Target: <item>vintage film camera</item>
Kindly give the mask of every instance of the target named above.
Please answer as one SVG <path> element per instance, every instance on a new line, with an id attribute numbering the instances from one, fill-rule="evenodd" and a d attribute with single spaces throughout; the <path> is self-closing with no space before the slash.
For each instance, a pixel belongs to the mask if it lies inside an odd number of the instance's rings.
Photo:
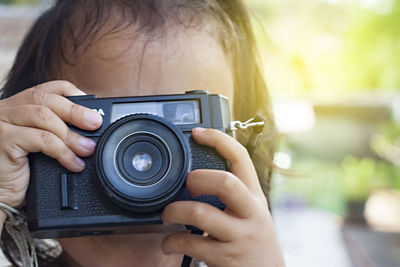
<path id="1" fill-rule="evenodd" d="M 153 96 L 107 98 L 98 98 L 94 95 L 70 97 L 72 102 L 94 109 L 103 116 L 103 125 L 97 131 L 86 131 L 70 126 L 72 130 L 95 141 L 97 145 L 95 152 L 91 157 L 85 158 L 86 168 L 82 173 L 71 173 L 55 160 L 41 153 L 30 154 L 31 178 L 26 200 L 28 225 L 34 238 L 51 238 L 123 233 L 154 232 L 182 230 L 179 226 L 163 227 L 160 215 L 163 207 L 171 201 L 186 200 L 193 200 L 185 188 L 185 180 L 188 173 L 195 169 L 211 169 L 228 170 L 227 162 L 213 149 L 196 144 L 191 137 L 191 130 L 195 127 L 213 128 L 231 134 L 231 124 L 228 100 L 220 95 L 212 95 L 204 91 L 190 91 L 185 94 Z M 200 196 L 194 200 L 209 203 L 222 209 L 223 205 L 218 198 L 211 196 Z"/>

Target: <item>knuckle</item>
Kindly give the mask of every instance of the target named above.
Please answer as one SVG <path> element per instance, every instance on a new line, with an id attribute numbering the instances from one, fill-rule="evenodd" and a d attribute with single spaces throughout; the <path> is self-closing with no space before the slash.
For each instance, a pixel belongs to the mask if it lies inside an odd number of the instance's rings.
<path id="1" fill-rule="evenodd" d="M 201 203 L 196 203 L 190 211 L 189 217 L 190 216 L 195 221 L 203 220 L 206 218 L 207 214 L 206 207 Z"/>
<path id="2" fill-rule="evenodd" d="M 226 264 L 226 266 L 237 266 L 239 255 L 239 254 L 238 250 L 234 248 L 231 248 L 226 251 L 225 252 L 223 258 L 224 256 L 224 261 Z"/>
<path id="3" fill-rule="evenodd" d="M 40 105 L 46 103 L 47 97 L 47 93 L 44 92 L 40 90 L 38 86 L 34 86 L 31 90 L 30 88 L 30 92 L 33 103 Z"/>
<path id="4" fill-rule="evenodd" d="M 220 193 L 225 194 L 229 194 L 233 192 L 236 188 L 236 183 L 234 178 L 232 174 L 228 172 L 222 172 L 217 185 L 220 192 Z"/>
<path id="5" fill-rule="evenodd" d="M 68 131 L 67 129 L 64 137 L 64 141 L 68 144 L 73 144 L 75 141 L 76 137 L 72 131 L 68 129 Z"/>
<path id="6" fill-rule="evenodd" d="M 65 145 L 61 151 L 60 158 L 63 158 L 68 159 L 72 157 L 72 154 L 70 149 L 66 146 Z"/>
<path id="7" fill-rule="evenodd" d="M 50 109 L 45 106 L 38 106 L 34 108 L 36 109 L 35 110 L 33 114 L 36 116 L 37 120 L 38 119 L 45 122 L 49 121 L 52 117 L 53 114 L 52 113 Z"/>
<path id="8" fill-rule="evenodd" d="M 70 107 L 68 115 L 68 119 L 70 123 L 74 118 L 78 117 L 79 111 L 80 113 L 81 107 L 79 105 L 75 104 L 71 104 Z"/>
<path id="9" fill-rule="evenodd" d="M 51 133 L 47 131 L 41 131 L 40 136 L 41 139 L 43 144 L 46 146 L 47 146 L 52 144 L 54 139 L 54 135 Z"/>

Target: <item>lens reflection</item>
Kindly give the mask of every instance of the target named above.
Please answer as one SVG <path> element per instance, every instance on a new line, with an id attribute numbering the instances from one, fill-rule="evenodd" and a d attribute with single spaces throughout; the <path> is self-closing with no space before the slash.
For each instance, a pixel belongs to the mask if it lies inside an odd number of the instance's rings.
<path id="1" fill-rule="evenodd" d="M 135 169 L 142 172 L 146 171 L 150 169 L 152 165 L 152 159 L 150 155 L 146 153 L 140 152 L 135 154 L 132 160 L 132 164 Z"/>

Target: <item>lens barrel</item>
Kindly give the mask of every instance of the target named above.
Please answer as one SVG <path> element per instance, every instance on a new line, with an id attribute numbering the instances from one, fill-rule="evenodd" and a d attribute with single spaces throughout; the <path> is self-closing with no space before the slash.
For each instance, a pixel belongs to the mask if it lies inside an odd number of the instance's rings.
<path id="1" fill-rule="evenodd" d="M 125 117 L 115 122 L 108 127 L 98 141 L 95 157 L 97 175 L 101 186 L 107 197 L 120 207 L 135 212 L 151 212 L 160 209 L 176 198 L 183 188 L 184 183 L 191 166 L 191 156 L 188 142 L 183 134 L 177 127 L 158 116 L 147 114 L 133 114 Z"/>

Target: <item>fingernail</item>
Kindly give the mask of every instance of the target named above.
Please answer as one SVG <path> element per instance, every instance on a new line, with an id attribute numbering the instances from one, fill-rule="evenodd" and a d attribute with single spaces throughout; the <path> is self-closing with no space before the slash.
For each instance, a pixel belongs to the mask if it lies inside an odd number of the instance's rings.
<path id="1" fill-rule="evenodd" d="M 81 158 L 77 157 L 76 158 L 76 162 L 79 166 L 79 167 L 83 169 L 85 167 L 85 163 Z"/>
<path id="2" fill-rule="evenodd" d="M 203 132 L 207 130 L 206 128 L 197 127 L 193 129 L 194 132 L 199 133 Z"/>
<path id="3" fill-rule="evenodd" d="M 87 109 L 84 113 L 84 117 L 86 122 L 91 125 L 94 126 L 99 126 L 101 124 L 102 118 L 99 114 L 93 111 L 88 111 Z"/>
<path id="4" fill-rule="evenodd" d="M 96 145 L 96 143 L 92 140 L 88 138 L 82 137 L 79 138 L 79 143 L 81 147 L 87 151 L 91 152 L 92 151 L 93 151 Z"/>

